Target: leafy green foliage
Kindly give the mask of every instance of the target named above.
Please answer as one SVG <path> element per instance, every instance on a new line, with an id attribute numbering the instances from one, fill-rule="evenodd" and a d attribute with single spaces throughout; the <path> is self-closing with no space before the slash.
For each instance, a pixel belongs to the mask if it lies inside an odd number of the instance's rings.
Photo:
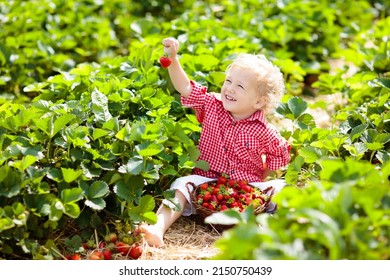
<path id="1" fill-rule="evenodd" d="M 222 250 L 216 258 L 221 259 L 239 259 L 243 257 L 247 259 L 388 259 L 390 253 L 388 243 L 390 235 L 388 219 L 382 219 L 389 215 L 389 201 L 390 196 L 388 188 L 389 162 L 384 166 L 382 171 L 378 171 L 373 165 L 366 162 L 358 162 L 351 159 L 344 161 L 340 159 L 320 160 L 322 169 L 317 180 L 312 180 L 306 188 L 300 188 L 293 186 L 287 187 L 273 198 L 280 206 L 276 214 L 272 215 L 262 214 L 258 215 L 256 220 L 250 219 L 239 220 L 237 226 L 224 232 L 223 239 L 216 241 L 216 246 Z M 216 224 L 224 219 L 215 219 Z M 247 243 L 245 239 L 252 241 Z"/>

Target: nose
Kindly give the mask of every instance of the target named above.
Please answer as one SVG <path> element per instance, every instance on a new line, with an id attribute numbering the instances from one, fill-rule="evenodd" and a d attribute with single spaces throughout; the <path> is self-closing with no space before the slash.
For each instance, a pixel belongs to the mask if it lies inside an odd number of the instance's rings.
<path id="1" fill-rule="evenodd" d="M 228 85 L 226 89 L 228 93 L 234 93 L 234 87 L 232 85 Z"/>

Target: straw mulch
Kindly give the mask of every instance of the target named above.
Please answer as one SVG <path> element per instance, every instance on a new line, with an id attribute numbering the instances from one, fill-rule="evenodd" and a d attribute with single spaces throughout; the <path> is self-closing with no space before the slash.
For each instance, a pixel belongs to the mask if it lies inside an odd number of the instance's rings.
<path id="1" fill-rule="evenodd" d="M 165 246 L 161 248 L 152 247 L 145 244 L 143 254 L 140 260 L 198 260 L 209 259 L 218 253 L 218 250 L 212 244 L 223 234 L 212 227 L 201 222 L 196 216 L 180 217 L 167 231 L 164 237 Z"/>

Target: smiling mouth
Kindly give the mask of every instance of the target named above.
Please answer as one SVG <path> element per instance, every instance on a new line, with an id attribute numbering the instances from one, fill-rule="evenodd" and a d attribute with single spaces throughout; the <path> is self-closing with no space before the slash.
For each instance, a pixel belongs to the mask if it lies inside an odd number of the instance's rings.
<path id="1" fill-rule="evenodd" d="M 237 100 L 228 95 L 225 95 L 225 98 L 230 101 L 235 101 Z"/>

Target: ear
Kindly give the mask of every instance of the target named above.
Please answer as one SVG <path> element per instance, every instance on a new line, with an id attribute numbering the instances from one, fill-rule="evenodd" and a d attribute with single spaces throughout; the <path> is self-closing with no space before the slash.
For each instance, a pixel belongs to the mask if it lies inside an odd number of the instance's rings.
<path id="1" fill-rule="evenodd" d="M 264 97 L 259 97 L 256 101 L 254 105 L 254 107 L 256 110 L 260 110 L 264 108 L 265 106 L 266 98 Z"/>
<path id="2" fill-rule="evenodd" d="M 260 104 L 260 101 L 258 101 L 254 104 L 254 108 L 257 110 L 261 110 L 263 106 L 261 102 Z"/>

